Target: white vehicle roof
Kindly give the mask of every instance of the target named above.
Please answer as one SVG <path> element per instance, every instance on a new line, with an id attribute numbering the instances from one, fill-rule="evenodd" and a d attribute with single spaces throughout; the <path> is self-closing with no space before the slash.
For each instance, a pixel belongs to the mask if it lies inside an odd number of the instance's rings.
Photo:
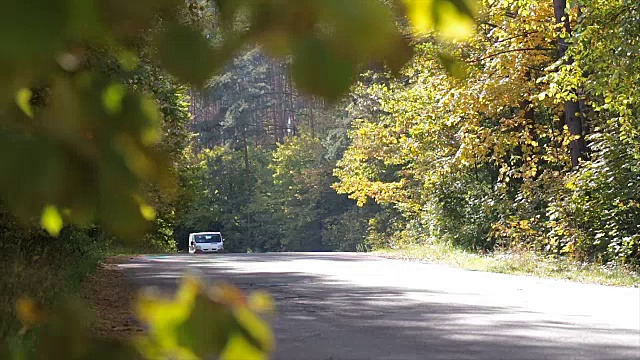
<path id="1" fill-rule="evenodd" d="M 219 232 L 198 232 L 196 233 L 191 233 L 188 235 L 199 235 L 216 234 L 222 234 Z"/>

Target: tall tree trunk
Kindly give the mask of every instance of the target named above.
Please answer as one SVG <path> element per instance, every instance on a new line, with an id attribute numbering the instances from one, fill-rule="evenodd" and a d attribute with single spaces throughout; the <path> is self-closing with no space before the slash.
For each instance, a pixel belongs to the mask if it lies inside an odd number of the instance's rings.
<path id="1" fill-rule="evenodd" d="M 564 121 L 567 126 L 572 139 L 570 143 L 570 151 L 572 168 L 576 168 L 579 164 L 579 160 L 583 157 L 586 152 L 585 131 L 583 124 L 583 117 L 580 110 L 580 105 L 578 101 L 566 101 L 564 105 Z M 564 58 L 568 48 L 568 44 L 563 36 L 559 35 L 563 33 L 568 37 L 571 33 L 571 27 L 568 16 L 565 12 L 567 5 L 566 0 L 553 0 L 554 8 L 554 12 L 556 23 L 563 24 L 563 30 L 559 30 L 558 45 L 559 58 Z M 574 61 L 570 58 L 567 58 L 563 61 L 568 65 Z"/>
<path id="2" fill-rule="evenodd" d="M 289 129 L 290 134 L 294 136 L 297 132 L 296 113 L 296 103 L 294 103 L 294 90 L 292 78 L 286 71 L 285 73 L 287 78 L 288 86 L 288 90 L 289 98 L 288 96 L 290 112 L 289 120 L 291 129 Z"/>
<path id="3" fill-rule="evenodd" d="M 278 63 L 278 76 L 279 92 L 278 99 L 279 121 L 279 141 L 283 142 L 286 135 L 286 130 L 288 126 L 287 122 L 286 105 L 286 80 L 282 64 Z"/>
<path id="4" fill-rule="evenodd" d="M 311 133 L 313 138 L 315 138 L 315 126 L 314 111 L 313 113 L 314 107 L 314 99 L 312 96 L 308 102 L 309 110 L 309 125 L 311 129 Z"/>
<path id="5" fill-rule="evenodd" d="M 272 119 L 273 135 L 275 142 L 279 142 L 278 133 L 278 123 L 277 104 L 278 100 L 277 95 L 277 80 L 276 65 L 275 61 L 271 61 L 270 66 L 270 71 L 269 73 L 271 85 L 271 94 L 269 95 L 272 101 L 271 106 Z"/>
<path id="6" fill-rule="evenodd" d="M 245 181 L 246 203 L 246 219 L 247 239 L 251 244 L 251 219 L 250 208 L 249 204 L 251 203 L 250 165 L 248 150 L 248 143 L 246 131 L 248 129 L 244 128 L 243 131 L 243 140 L 244 146 L 243 153 L 245 169 Z"/>

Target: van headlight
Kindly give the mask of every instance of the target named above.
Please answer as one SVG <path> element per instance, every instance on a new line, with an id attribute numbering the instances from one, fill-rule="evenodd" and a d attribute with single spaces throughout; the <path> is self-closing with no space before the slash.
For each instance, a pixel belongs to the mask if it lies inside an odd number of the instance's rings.
<path id="1" fill-rule="evenodd" d="M 196 249 L 199 250 L 201 250 L 201 246 L 200 245 L 196 245 Z"/>

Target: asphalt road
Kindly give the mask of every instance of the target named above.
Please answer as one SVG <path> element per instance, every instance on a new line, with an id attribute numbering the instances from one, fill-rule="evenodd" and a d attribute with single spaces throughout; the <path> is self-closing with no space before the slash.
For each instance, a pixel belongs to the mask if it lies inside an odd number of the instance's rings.
<path id="1" fill-rule="evenodd" d="M 282 253 L 277 254 L 175 255 L 138 257 L 121 266 L 135 286 L 157 286 L 164 290 L 173 290 L 184 271 L 197 268 L 210 281 L 225 280 L 247 290 L 266 289 L 276 298 L 277 312 L 272 322 L 277 338 L 275 359 L 298 360 L 387 359 L 391 360 L 422 359 L 640 359 L 640 289 L 581 284 L 564 281 L 462 270 L 440 265 L 423 264 L 384 259 L 361 254 L 329 253 Z"/>

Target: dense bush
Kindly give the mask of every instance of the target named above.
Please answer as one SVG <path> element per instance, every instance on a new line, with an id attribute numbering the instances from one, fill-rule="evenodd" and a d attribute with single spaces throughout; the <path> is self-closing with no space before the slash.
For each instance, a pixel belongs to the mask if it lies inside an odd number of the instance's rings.
<path id="1" fill-rule="evenodd" d="M 0 340 L 4 341 L 17 336 L 20 325 L 15 315 L 15 301 L 20 297 L 28 297 L 42 304 L 53 304 L 63 296 L 76 292 L 79 288 L 81 280 L 94 269 L 98 262 L 103 257 L 110 242 L 110 238 L 106 236 L 98 229 L 79 229 L 71 226 L 63 228 L 58 238 L 51 237 L 36 224 L 24 224 L 5 212 L 0 212 L 0 271 L 2 278 L 0 285 Z"/>

